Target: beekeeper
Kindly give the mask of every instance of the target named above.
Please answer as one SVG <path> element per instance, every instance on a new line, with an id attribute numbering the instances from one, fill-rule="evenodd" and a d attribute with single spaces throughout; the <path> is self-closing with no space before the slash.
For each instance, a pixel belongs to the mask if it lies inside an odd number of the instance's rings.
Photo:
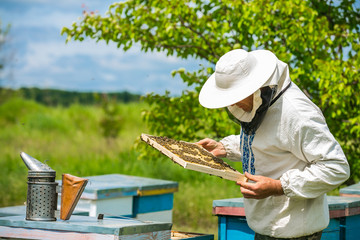
<path id="1" fill-rule="evenodd" d="M 226 107 L 230 117 L 241 125 L 240 135 L 233 135 L 223 138 L 220 142 L 210 139 L 203 139 L 198 143 L 218 157 L 226 157 L 231 160 L 242 161 L 243 170 L 249 182 L 237 182 L 244 197 L 244 206 L 248 224 L 255 232 L 255 239 L 279 239 L 286 238 L 313 239 L 320 239 L 322 230 L 326 228 L 329 222 L 329 212 L 325 194 L 335 188 L 348 179 L 350 172 L 347 160 L 339 144 L 329 130 L 321 110 L 290 80 L 288 65 L 278 59 L 272 52 L 265 50 L 259 50 L 248 52 L 241 49 L 229 51 L 216 62 L 215 71 L 206 82 L 202 88 L 199 97 L 200 104 L 205 107 L 214 109 Z"/>

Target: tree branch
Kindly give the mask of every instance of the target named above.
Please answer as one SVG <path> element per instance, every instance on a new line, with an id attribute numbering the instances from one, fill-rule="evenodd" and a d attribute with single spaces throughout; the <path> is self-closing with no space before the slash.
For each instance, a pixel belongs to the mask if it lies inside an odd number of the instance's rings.
<path id="1" fill-rule="evenodd" d="M 178 16 L 182 26 L 188 29 L 202 38 L 205 43 L 207 43 L 207 40 L 202 33 L 199 32 L 194 29 L 189 25 L 186 25 L 184 19 L 180 15 Z M 210 44 L 207 45 L 209 46 L 211 51 L 210 51 L 209 55 L 210 53 L 214 58 L 218 58 L 218 56 L 215 52 Z M 209 52 L 204 49 L 202 49 L 206 52 Z M 207 60 L 209 59 L 207 58 L 206 58 Z"/>

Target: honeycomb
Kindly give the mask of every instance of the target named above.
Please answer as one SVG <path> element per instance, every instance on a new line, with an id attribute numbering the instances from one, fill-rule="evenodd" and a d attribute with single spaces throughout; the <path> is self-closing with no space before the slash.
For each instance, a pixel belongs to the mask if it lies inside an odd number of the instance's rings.
<path id="1" fill-rule="evenodd" d="M 202 147 L 196 144 L 183 141 L 176 140 L 163 136 L 152 136 L 148 135 L 149 138 L 179 157 L 183 160 L 187 162 L 193 163 L 204 166 L 207 166 L 211 168 L 222 170 L 228 170 L 238 172 L 228 164 L 221 159 L 215 156 Z M 152 146 L 148 141 L 147 143 Z"/>

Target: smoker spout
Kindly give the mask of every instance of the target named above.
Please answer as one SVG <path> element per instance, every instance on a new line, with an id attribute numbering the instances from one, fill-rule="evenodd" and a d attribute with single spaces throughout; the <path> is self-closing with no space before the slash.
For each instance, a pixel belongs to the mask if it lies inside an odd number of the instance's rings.
<path id="1" fill-rule="evenodd" d="M 26 166 L 29 170 L 34 171 L 55 171 L 52 169 L 47 165 L 32 157 L 24 152 L 21 152 L 20 155 Z"/>

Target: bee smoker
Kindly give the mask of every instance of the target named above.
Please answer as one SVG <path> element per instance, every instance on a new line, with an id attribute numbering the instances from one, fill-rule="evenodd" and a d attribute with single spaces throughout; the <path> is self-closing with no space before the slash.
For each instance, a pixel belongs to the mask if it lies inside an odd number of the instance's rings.
<path id="1" fill-rule="evenodd" d="M 57 208 L 57 200 L 58 196 L 56 189 L 58 184 L 55 180 L 56 176 L 56 172 L 47 165 L 42 163 L 34 158 L 23 152 L 21 152 L 20 155 L 28 169 L 28 183 L 26 209 L 26 220 L 39 221 L 56 221 L 55 215 L 55 211 Z"/>

